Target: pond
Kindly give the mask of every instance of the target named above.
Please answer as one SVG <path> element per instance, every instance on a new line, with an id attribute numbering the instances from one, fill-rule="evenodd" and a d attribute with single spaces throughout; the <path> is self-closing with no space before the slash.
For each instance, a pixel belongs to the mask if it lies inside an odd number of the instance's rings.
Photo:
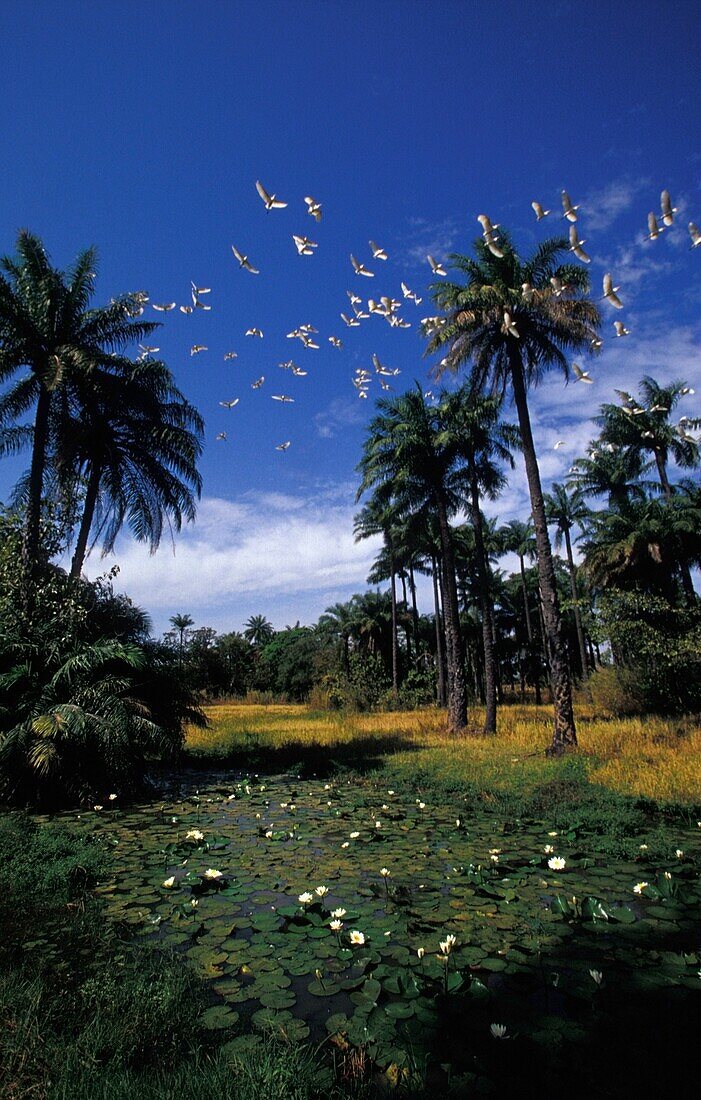
<path id="1" fill-rule="evenodd" d="M 486 811 L 468 814 L 459 796 L 436 799 L 417 790 L 395 790 L 366 779 L 303 779 L 292 776 L 248 777 L 195 773 L 172 776 L 155 799 L 120 810 L 117 801 L 70 818 L 78 828 L 95 833 L 113 848 L 113 878 L 99 886 L 109 919 L 141 938 L 172 946 L 192 960 L 211 987 L 211 1004 L 200 1021 L 207 1029 L 230 1031 L 229 1050 L 256 1045 L 267 1028 L 293 1039 L 325 1040 L 339 1052 L 360 1049 L 372 1063 L 396 1077 L 428 1062 L 454 1077 L 483 1084 L 516 1080 L 525 1067 L 547 1081 L 554 1054 L 576 1062 L 576 1051 L 587 1044 L 603 1056 L 613 1037 L 640 1052 L 648 1041 L 648 1025 L 667 1040 L 685 1041 L 701 987 L 699 946 L 701 829 L 694 822 L 669 832 L 669 843 L 632 837 L 632 857 L 612 859 L 591 836 L 556 831 L 546 820 L 500 820 Z"/>

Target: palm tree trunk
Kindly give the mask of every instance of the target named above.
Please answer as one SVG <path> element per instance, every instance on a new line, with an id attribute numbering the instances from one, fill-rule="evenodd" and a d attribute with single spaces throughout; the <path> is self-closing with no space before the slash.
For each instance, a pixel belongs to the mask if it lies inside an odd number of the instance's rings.
<path id="1" fill-rule="evenodd" d="M 486 711 L 484 727 L 484 733 L 496 733 L 497 711 L 497 680 L 495 663 L 494 638 L 493 609 L 490 589 L 488 568 L 484 543 L 480 505 L 478 480 L 473 465 L 470 472 L 471 516 L 475 539 L 476 563 L 479 582 L 479 596 L 482 619 L 482 630 L 484 657 L 485 699 Z"/>
<path id="2" fill-rule="evenodd" d="M 559 753 L 577 744 L 572 698 L 572 685 L 562 633 L 562 623 L 538 464 L 532 433 L 520 352 L 516 340 L 509 339 L 509 357 L 514 396 L 518 417 L 535 533 L 540 583 L 543 596 L 543 613 L 549 642 L 554 709 L 554 727 L 550 753 Z"/>
<path id="3" fill-rule="evenodd" d="M 410 559 L 409 566 L 409 587 L 412 603 L 412 617 L 414 640 L 415 662 L 418 669 L 420 661 L 419 628 L 419 619 L 416 596 L 416 586 L 413 568 L 413 563 Z"/>
<path id="4" fill-rule="evenodd" d="M 564 533 L 574 610 L 575 621 L 580 655 L 582 678 L 585 683 L 588 679 L 589 671 L 585 640 L 578 598 L 578 592 L 576 580 L 576 573 L 572 550 L 569 527 L 564 526 Z"/>
<path id="5" fill-rule="evenodd" d="M 93 463 L 88 482 L 79 532 L 74 553 L 71 564 L 70 579 L 75 580 L 80 578 L 86 554 L 88 539 L 93 519 L 99 488 L 102 471 L 99 463 Z"/>
<path id="6" fill-rule="evenodd" d="M 540 682 L 540 663 L 537 656 L 534 643 L 534 637 L 526 583 L 524 561 L 523 556 L 519 554 L 522 593 L 523 597 L 528 640 L 528 660 L 529 670 L 534 684 L 536 705 L 541 705 L 542 701 Z"/>
<path id="7" fill-rule="evenodd" d="M 41 510 L 41 503 L 48 436 L 51 393 L 45 386 L 41 385 L 36 409 L 33 439 L 33 445 L 28 492 L 28 498 L 21 561 L 23 594 L 22 599 L 24 609 L 27 614 L 31 612 L 32 596 L 32 583 L 35 573 L 39 555 Z"/>
<path id="8" fill-rule="evenodd" d="M 439 597 L 436 559 L 432 557 L 432 578 L 434 597 L 436 640 L 437 684 L 438 701 L 440 706 L 446 706 L 446 693 L 444 669 L 443 636 L 442 619 Z"/>
<path id="9" fill-rule="evenodd" d="M 452 732 L 459 733 L 467 727 L 467 696 L 465 680 L 463 649 L 460 625 L 455 566 L 453 546 L 445 499 L 440 488 L 436 493 L 436 498 L 443 563 L 443 575 L 445 596 L 444 607 L 446 642 L 448 657 L 448 706 L 449 724 Z"/>
<path id="10" fill-rule="evenodd" d="M 391 627 L 392 631 L 391 650 L 392 672 L 392 691 L 395 696 L 398 694 L 398 642 L 397 609 L 395 565 L 391 536 L 387 532 L 385 536 L 389 553 L 390 574 L 391 588 L 391 610 L 392 620 Z"/>
<path id="11" fill-rule="evenodd" d="M 679 563 L 679 567 L 682 586 L 688 606 L 693 606 L 696 601 L 696 593 L 694 588 L 690 570 L 688 564 L 680 556 Z M 666 468 L 666 463 L 661 453 L 655 450 L 655 458 L 661 486 L 667 501 L 671 500 L 672 494 L 672 487 L 669 481 Z"/>

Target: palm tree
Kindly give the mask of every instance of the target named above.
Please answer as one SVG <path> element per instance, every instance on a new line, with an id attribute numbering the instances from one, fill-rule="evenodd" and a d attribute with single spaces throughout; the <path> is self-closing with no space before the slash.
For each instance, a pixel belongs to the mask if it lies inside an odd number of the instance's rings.
<path id="1" fill-rule="evenodd" d="M 536 386 L 547 369 L 557 367 L 569 379 L 570 369 L 566 351 L 591 351 L 600 322 L 599 310 L 588 297 L 589 279 L 583 268 L 558 262 L 570 252 L 566 238 L 556 238 L 543 242 L 528 261 L 520 259 L 506 234 L 502 234 L 497 256 L 493 255 L 484 239 L 475 243 L 476 258 L 453 254 L 450 261 L 467 282 L 432 286 L 433 299 L 447 316 L 433 331 L 428 350 L 448 349 L 437 371 L 458 369 L 472 359 L 471 377 L 475 389 L 503 393 L 509 388 L 517 411 L 534 525 L 545 622 L 549 645 L 555 717 L 551 751 L 559 752 L 576 742 L 571 684 L 537 456 L 532 432 L 527 393 L 529 386 Z"/>
<path id="2" fill-rule="evenodd" d="M 586 504 L 581 490 L 574 490 L 571 494 L 560 483 L 553 483 L 550 494 L 545 497 L 547 520 L 556 526 L 555 547 L 559 550 L 564 537 L 570 580 L 573 606 L 580 658 L 582 677 L 585 682 L 588 678 L 589 669 L 577 587 L 576 570 L 573 557 L 571 531 L 575 525 L 582 525 L 590 515 L 590 510 Z"/>
<path id="3" fill-rule="evenodd" d="M 9 380 L 21 369 L 28 368 L 30 375 L 17 381 L 0 409 L 0 420 L 5 424 L 7 416 L 25 412 L 35 404 L 32 456 L 28 482 L 22 565 L 28 600 L 30 580 L 38 562 L 40 535 L 40 514 L 52 409 L 56 393 L 75 379 L 98 367 L 109 370 L 111 353 L 119 352 L 132 341 L 142 340 L 154 330 L 156 325 L 134 319 L 142 309 L 138 295 L 121 296 L 102 308 L 88 308 L 94 289 L 96 254 L 93 248 L 80 253 L 72 268 L 65 274 L 52 266 L 41 241 L 26 230 L 21 230 L 16 244 L 17 256 L 0 258 L 0 383 Z"/>
<path id="4" fill-rule="evenodd" d="M 504 551 L 514 553 L 519 557 L 521 587 L 529 651 L 529 661 L 534 684 L 536 705 L 540 705 L 542 701 L 540 683 L 540 664 L 535 643 L 526 579 L 525 560 L 527 556 L 531 561 L 536 555 L 536 543 L 532 520 L 525 523 L 518 520 L 512 520 L 499 530 Z"/>
<path id="5" fill-rule="evenodd" d="M 495 501 L 507 482 L 497 462 L 513 466 L 513 460 L 507 444 L 515 442 L 514 431 L 499 423 L 500 403 L 497 399 L 478 394 L 466 386 L 451 394 L 445 393 L 440 396 L 439 413 L 444 432 L 452 436 L 465 463 L 465 470 L 458 470 L 457 477 L 467 482 L 470 520 L 474 534 L 474 546 L 480 608 L 484 657 L 486 714 L 484 729 L 486 733 L 496 733 L 497 701 L 497 673 L 494 640 L 494 611 L 491 590 L 491 573 L 485 547 L 484 522 L 480 502 L 483 495 Z"/>
<path id="6" fill-rule="evenodd" d="M 567 487 L 579 489 L 586 495 L 607 497 L 608 507 L 619 512 L 623 511 L 633 502 L 645 499 L 645 484 L 640 480 L 646 468 L 640 452 L 630 449 L 624 449 L 613 443 L 591 444 L 586 457 L 577 459 L 573 464 L 568 481 Z"/>
<path id="7" fill-rule="evenodd" d="M 256 648 L 261 648 L 274 637 L 275 631 L 273 625 L 268 621 L 264 615 L 254 615 L 249 617 L 244 626 L 243 636 Z"/>
<path id="8" fill-rule="evenodd" d="M 132 364 L 128 361 L 108 372 L 98 368 L 76 382 L 76 399 L 59 402 L 64 421 L 57 430 L 57 466 L 60 481 L 74 487 L 77 480 L 85 484 L 82 516 L 71 566 L 71 577 L 80 576 L 94 519 L 103 535 L 103 553 L 109 553 L 126 518 L 136 539 L 148 541 L 151 553 L 158 548 L 165 518 L 179 531 L 184 516 L 189 522 L 195 518 L 195 497 L 201 491 L 201 479 L 196 467 L 204 428 L 202 418 L 178 390 L 166 365 L 159 361 L 149 359 Z"/>
<path id="9" fill-rule="evenodd" d="M 194 620 L 189 614 L 176 614 L 168 620 L 179 634 L 179 667 L 182 668 L 185 635 L 189 628 L 194 625 Z"/>
<path id="10" fill-rule="evenodd" d="M 320 617 L 318 624 L 320 628 L 341 639 L 342 647 L 344 672 L 348 675 L 350 668 L 350 641 L 357 623 L 357 611 L 353 599 L 345 603 L 338 602 L 326 608 L 324 613 Z"/>
<path id="11" fill-rule="evenodd" d="M 387 555 L 391 597 L 392 615 L 392 690 L 396 697 L 398 690 L 398 634 L 396 580 L 396 571 L 394 557 L 394 545 L 393 524 L 396 518 L 392 505 L 391 495 L 381 486 L 356 516 L 354 520 L 355 542 L 382 534 Z M 356 499 L 360 498 L 360 491 Z"/>
<path id="12" fill-rule="evenodd" d="M 458 501 L 449 484 L 449 475 L 457 459 L 455 441 L 440 441 L 437 412 L 425 403 L 420 385 L 413 389 L 392 400 L 382 399 L 375 404 L 379 412 L 370 423 L 362 459 L 358 466 L 362 479 L 359 494 L 376 486 L 394 500 L 397 512 L 404 515 L 419 511 L 428 503 L 436 510 L 441 543 L 443 596 L 448 673 L 448 710 L 451 729 L 456 733 L 467 726 L 467 697 L 464 673 L 464 663 L 455 572 L 454 549 L 449 517 L 458 508 Z"/>

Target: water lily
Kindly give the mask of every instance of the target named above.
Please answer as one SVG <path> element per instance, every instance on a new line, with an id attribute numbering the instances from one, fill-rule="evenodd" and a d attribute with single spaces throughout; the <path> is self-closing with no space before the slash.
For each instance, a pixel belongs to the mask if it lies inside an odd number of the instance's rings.
<path id="1" fill-rule="evenodd" d="M 343 922 L 339 919 L 335 919 L 330 922 L 329 926 L 331 930 L 335 932 L 339 932 L 343 927 Z"/>
<path id="2" fill-rule="evenodd" d="M 335 908 L 331 913 L 331 917 L 335 919 L 343 918 L 347 912 L 345 908 Z"/>
<path id="3" fill-rule="evenodd" d="M 639 850 L 642 851 L 647 851 L 648 849 L 648 845 L 644 843 L 639 845 Z"/>
<path id="4" fill-rule="evenodd" d="M 298 900 L 303 907 L 310 904 L 314 901 L 313 896 L 310 892 L 304 892 L 298 896 Z"/>
<path id="5" fill-rule="evenodd" d="M 633 892 L 636 894 L 641 895 L 646 887 L 648 887 L 649 883 L 645 881 L 643 881 L 636 884 L 633 888 Z"/>
<path id="6" fill-rule="evenodd" d="M 109 793 L 108 800 L 111 801 L 115 801 L 118 797 L 119 796 L 115 793 L 111 793 L 110 795 Z"/>
<path id="7" fill-rule="evenodd" d="M 351 839 L 356 839 L 360 836 L 360 832 L 358 831 L 354 831 L 349 834 L 349 835 Z"/>
<path id="8" fill-rule="evenodd" d="M 543 850 L 545 854 L 551 854 L 555 851 L 553 845 L 545 845 Z"/>
<path id="9" fill-rule="evenodd" d="M 196 898 L 191 898 L 190 901 L 191 906 L 193 909 L 197 908 L 199 904 L 199 900 Z"/>
<path id="10" fill-rule="evenodd" d="M 560 871 L 564 869 L 566 865 L 566 860 L 562 857 L 553 857 L 548 860 L 548 866 L 551 870 L 556 871 Z"/>
<path id="11" fill-rule="evenodd" d="M 601 971 L 590 969 L 589 972 L 590 976 L 597 986 L 601 986 L 603 979 L 603 974 Z"/>
<path id="12" fill-rule="evenodd" d="M 497 854 L 491 854 L 490 857 L 490 861 L 493 863 L 498 864 L 499 862 L 499 855 Z"/>
<path id="13" fill-rule="evenodd" d="M 218 880 L 222 878 L 223 874 L 220 870 L 212 868 L 208 868 L 204 873 L 204 878 L 210 880 Z"/>
<path id="14" fill-rule="evenodd" d="M 204 841 L 204 833 L 197 829 L 193 829 L 186 833 L 185 839 L 197 842 Z"/>
<path id="15" fill-rule="evenodd" d="M 448 934 L 445 939 L 438 944 L 443 955 L 448 956 L 457 941 L 457 937 L 452 934 Z"/>
<path id="16" fill-rule="evenodd" d="M 425 809 L 426 804 L 424 803 L 426 802 L 419 801 L 417 804 L 419 809 L 421 810 Z"/>
<path id="17" fill-rule="evenodd" d="M 318 897 L 323 898 L 329 892 L 327 886 L 319 886 L 315 888 L 315 892 Z"/>
<path id="18" fill-rule="evenodd" d="M 678 859 L 683 859 L 684 855 L 684 851 L 683 850 L 679 848 L 675 850 L 675 854 Z"/>
<path id="19" fill-rule="evenodd" d="M 350 846 L 348 841 L 346 841 L 342 843 L 341 846 L 342 849 L 346 849 Z"/>
<path id="20" fill-rule="evenodd" d="M 93 809 L 98 812 L 102 810 L 103 809 L 103 805 L 98 804 L 94 805 Z"/>
<path id="21" fill-rule="evenodd" d="M 170 889 L 174 887 L 176 881 L 175 876 L 171 876 L 162 883 L 163 888 Z"/>
<path id="22" fill-rule="evenodd" d="M 424 958 L 425 954 L 425 948 L 422 946 L 417 949 L 417 955 L 420 960 Z"/>
<path id="23" fill-rule="evenodd" d="M 507 1037 L 507 1029 L 505 1025 L 496 1023 L 492 1023 L 490 1026 L 490 1030 L 493 1037 L 497 1039 L 502 1039 Z"/>
<path id="24" fill-rule="evenodd" d="M 365 935 L 361 932 L 357 930 L 352 930 L 349 935 L 350 943 L 354 945 L 363 945 L 365 942 Z"/>
<path id="25" fill-rule="evenodd" d="M 550 831 L 549 833 L 548 831 L 548 836 L 552 837 L 556 837 L 558 836 L 558 832 L 556 831 Z"/>
<path id="26" fill-rule="evenodd" d="M 273 836 L 273 831 L 274 830 L 270 829 L 265 832 L 265 837 L 270 840 Z"/>
<path id="27" fill-rule="evenodd" d="M 391 871 L 388 868 L 384 867 L 380 869 L 380 875 L 385 878 L 389 877 L 391 875 Z"/>

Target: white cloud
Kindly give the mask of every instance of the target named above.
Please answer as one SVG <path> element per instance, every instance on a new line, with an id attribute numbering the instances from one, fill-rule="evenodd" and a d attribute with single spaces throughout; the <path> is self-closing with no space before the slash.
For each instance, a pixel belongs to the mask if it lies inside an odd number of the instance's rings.
<path id="1" fill-rule="evenodd" d="M 609 183 L 604 187 L 586 195 L 581 202 L 582 214 L 587 230 L 602 231 L 607 229 L 626 211 L 632 206 L 637 196 L 650 187 L 650 180 L 640 179 L 634 181 L 625 176 Z"/>
<path id="2" fill-rule="evenodd" d="M 318 435 L 323 438 L 331 438 L 350 425 L 355 425 L 365 422 L 366 416 L 360 402 L 356 397 L 339 397 L 332 400 L 328 407 L 315 415 L 314 420 Z"/>
<path id="3" fill-rule="evenodd" d="M 395 257 L 396 262 L 407 265 L 426 264 L 426 255 L 430 254 L 440 261 L 446 258 L 454 248 L 459 229 L 458 221 L 453 216 L 440 221 L 432 221 L 419 217 L 412 217 L 409 222 L 410 228 L 407 232 L 404 245 L 397 250 Z"/>

